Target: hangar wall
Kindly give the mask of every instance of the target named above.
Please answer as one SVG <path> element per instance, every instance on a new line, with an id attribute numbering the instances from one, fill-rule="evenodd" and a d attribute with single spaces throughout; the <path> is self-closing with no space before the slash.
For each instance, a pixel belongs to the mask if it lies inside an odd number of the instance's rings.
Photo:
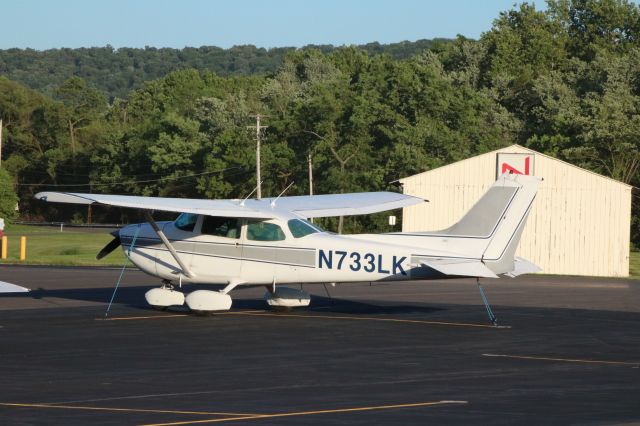
<path id="1" fill-rule="evenodd" d="M 552 274 L 626 277 L 629 273 L 629 258 L 631 203 L 631 186 L 589 171 L 518 145 L 508 147 L 402 179 L 404 193 L 429 199 L 429 203 L 403 208 L 403 231 L 423 231 L 443 229 L 458 221 L 462 216 L 494 182 L 500 170 L 497 163 L 498 154 L 507 153 L 527 154 L 531 159 L 528 172 L 543 179 L 516 254 L 542 267 L 543 273 Z M 521 164 L 513 167 L 525 174 L 524 168 Z"/>

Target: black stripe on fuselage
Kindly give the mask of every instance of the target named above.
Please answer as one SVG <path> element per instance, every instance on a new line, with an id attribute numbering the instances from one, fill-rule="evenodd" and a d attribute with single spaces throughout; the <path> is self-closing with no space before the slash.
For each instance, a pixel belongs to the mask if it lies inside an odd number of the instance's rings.
<path id="1" fill-rule="evenodd" d="M 316 269 L 316 265 L 310 265 L 291 263 L 280 262 L 267 260 L 253 259 L 242 258 L 226 256 L 209 254 L 188 252 L 179 250 L 176 250 L 177 253 L 189 255 L 194 255 L 206 257 L 229 259 L 234 260 L 251 262 L 272 264 L 277 265 L 292 266 L 308 268 Z M 141 249 L 148 250 L 168 252 L 166 248 L 146 246 Z M 128 250 L 129 245 L 123 243 L 123 249 Z"/>

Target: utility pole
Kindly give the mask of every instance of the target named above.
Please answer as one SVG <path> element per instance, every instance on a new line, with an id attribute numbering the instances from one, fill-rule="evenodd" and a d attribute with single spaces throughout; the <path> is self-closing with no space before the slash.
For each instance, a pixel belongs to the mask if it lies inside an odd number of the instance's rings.
<path id="1" fill-rule="evenodd" d="M 308 154 L 308 165 L 309 185 L 309 195 L 313 195 L 313 172 L 312 159 L 312 155 L 310 151 Z"/>
<path id="2" fill-rule="evenodd" d="M 260 121 L 264 116 L 257 114 L 251 116 L 256 118 L 256 124 L 255 128 L 256 134 L 256 169 L 257 195 L 257 199 L 262 199 L 261 188 L 261 165 L 260 161 L 261 137 L 261 130 L 267 128 L 268 126 L 260 126 Z M 249 128 L 253 128 L 253 126 L 249 126 Z"/>
<path id="3" fill-rule="evenodd" d="M 309 184 L 309 195 L 312 196 L 313 194 L 313 172 L 312 159 L 312 155 L 311 151 L 309 151 L 308 156 L 308 164 Z M 310 218 L 311 223 L 313 223 L 313 218 Z"/>
<path id="4" fill-rule="evenodd" d="M 3 128 L 2 123 L 3 125 L 2 119 L 0 119 L 0 166 L 1 168 L 2 154 L 2 132 Z"/>

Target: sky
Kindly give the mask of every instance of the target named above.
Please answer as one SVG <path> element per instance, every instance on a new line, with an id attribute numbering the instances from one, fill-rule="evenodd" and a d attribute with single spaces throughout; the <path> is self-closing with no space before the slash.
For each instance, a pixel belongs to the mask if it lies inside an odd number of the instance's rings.
<path id="1" fill-rule="evenodd" d="M 476 39 L 490 27 L 501 11 L 512 9 L 515 0 L 265 0 L 0 0 L 0 49 L 15 48 L 31 48 L 39 50 L 66 47 L 74 48 L 110 45 L 114 47 L 197 47 L 205 45 L 227 48 L 237 45 L 250 44 L 265 48 L 290 46 L 299 47 L 309 44 L 329 44 L 338 45 L 363 44 L 376 41 L 384 44 L 409 40 L 455 37 L 459 34 Z M 538 8 L 545 6 L 542 0 L 534 1 Z"/>

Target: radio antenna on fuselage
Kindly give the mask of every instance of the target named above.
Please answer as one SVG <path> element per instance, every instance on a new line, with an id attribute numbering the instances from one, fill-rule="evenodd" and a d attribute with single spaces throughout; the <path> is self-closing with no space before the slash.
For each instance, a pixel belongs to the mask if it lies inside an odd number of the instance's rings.
<path id="1" fill-rule="evenodd" d="M 247 199 L 249 199 L 256 191 L 261 184 L 262 182 L 261 180 L 256 187 L 252 190 L 250 194 L 239 203 L 240 206 L 244 206 Z"/>
<path id="2" fill-rule="evenodd" d="M 270 204 L 272 208 L 275 207 L 277 199 L 278 200 L 291 186 L 295 183 L 292 181 L 277 197 L 273 200 L 272 201 Z"/>

